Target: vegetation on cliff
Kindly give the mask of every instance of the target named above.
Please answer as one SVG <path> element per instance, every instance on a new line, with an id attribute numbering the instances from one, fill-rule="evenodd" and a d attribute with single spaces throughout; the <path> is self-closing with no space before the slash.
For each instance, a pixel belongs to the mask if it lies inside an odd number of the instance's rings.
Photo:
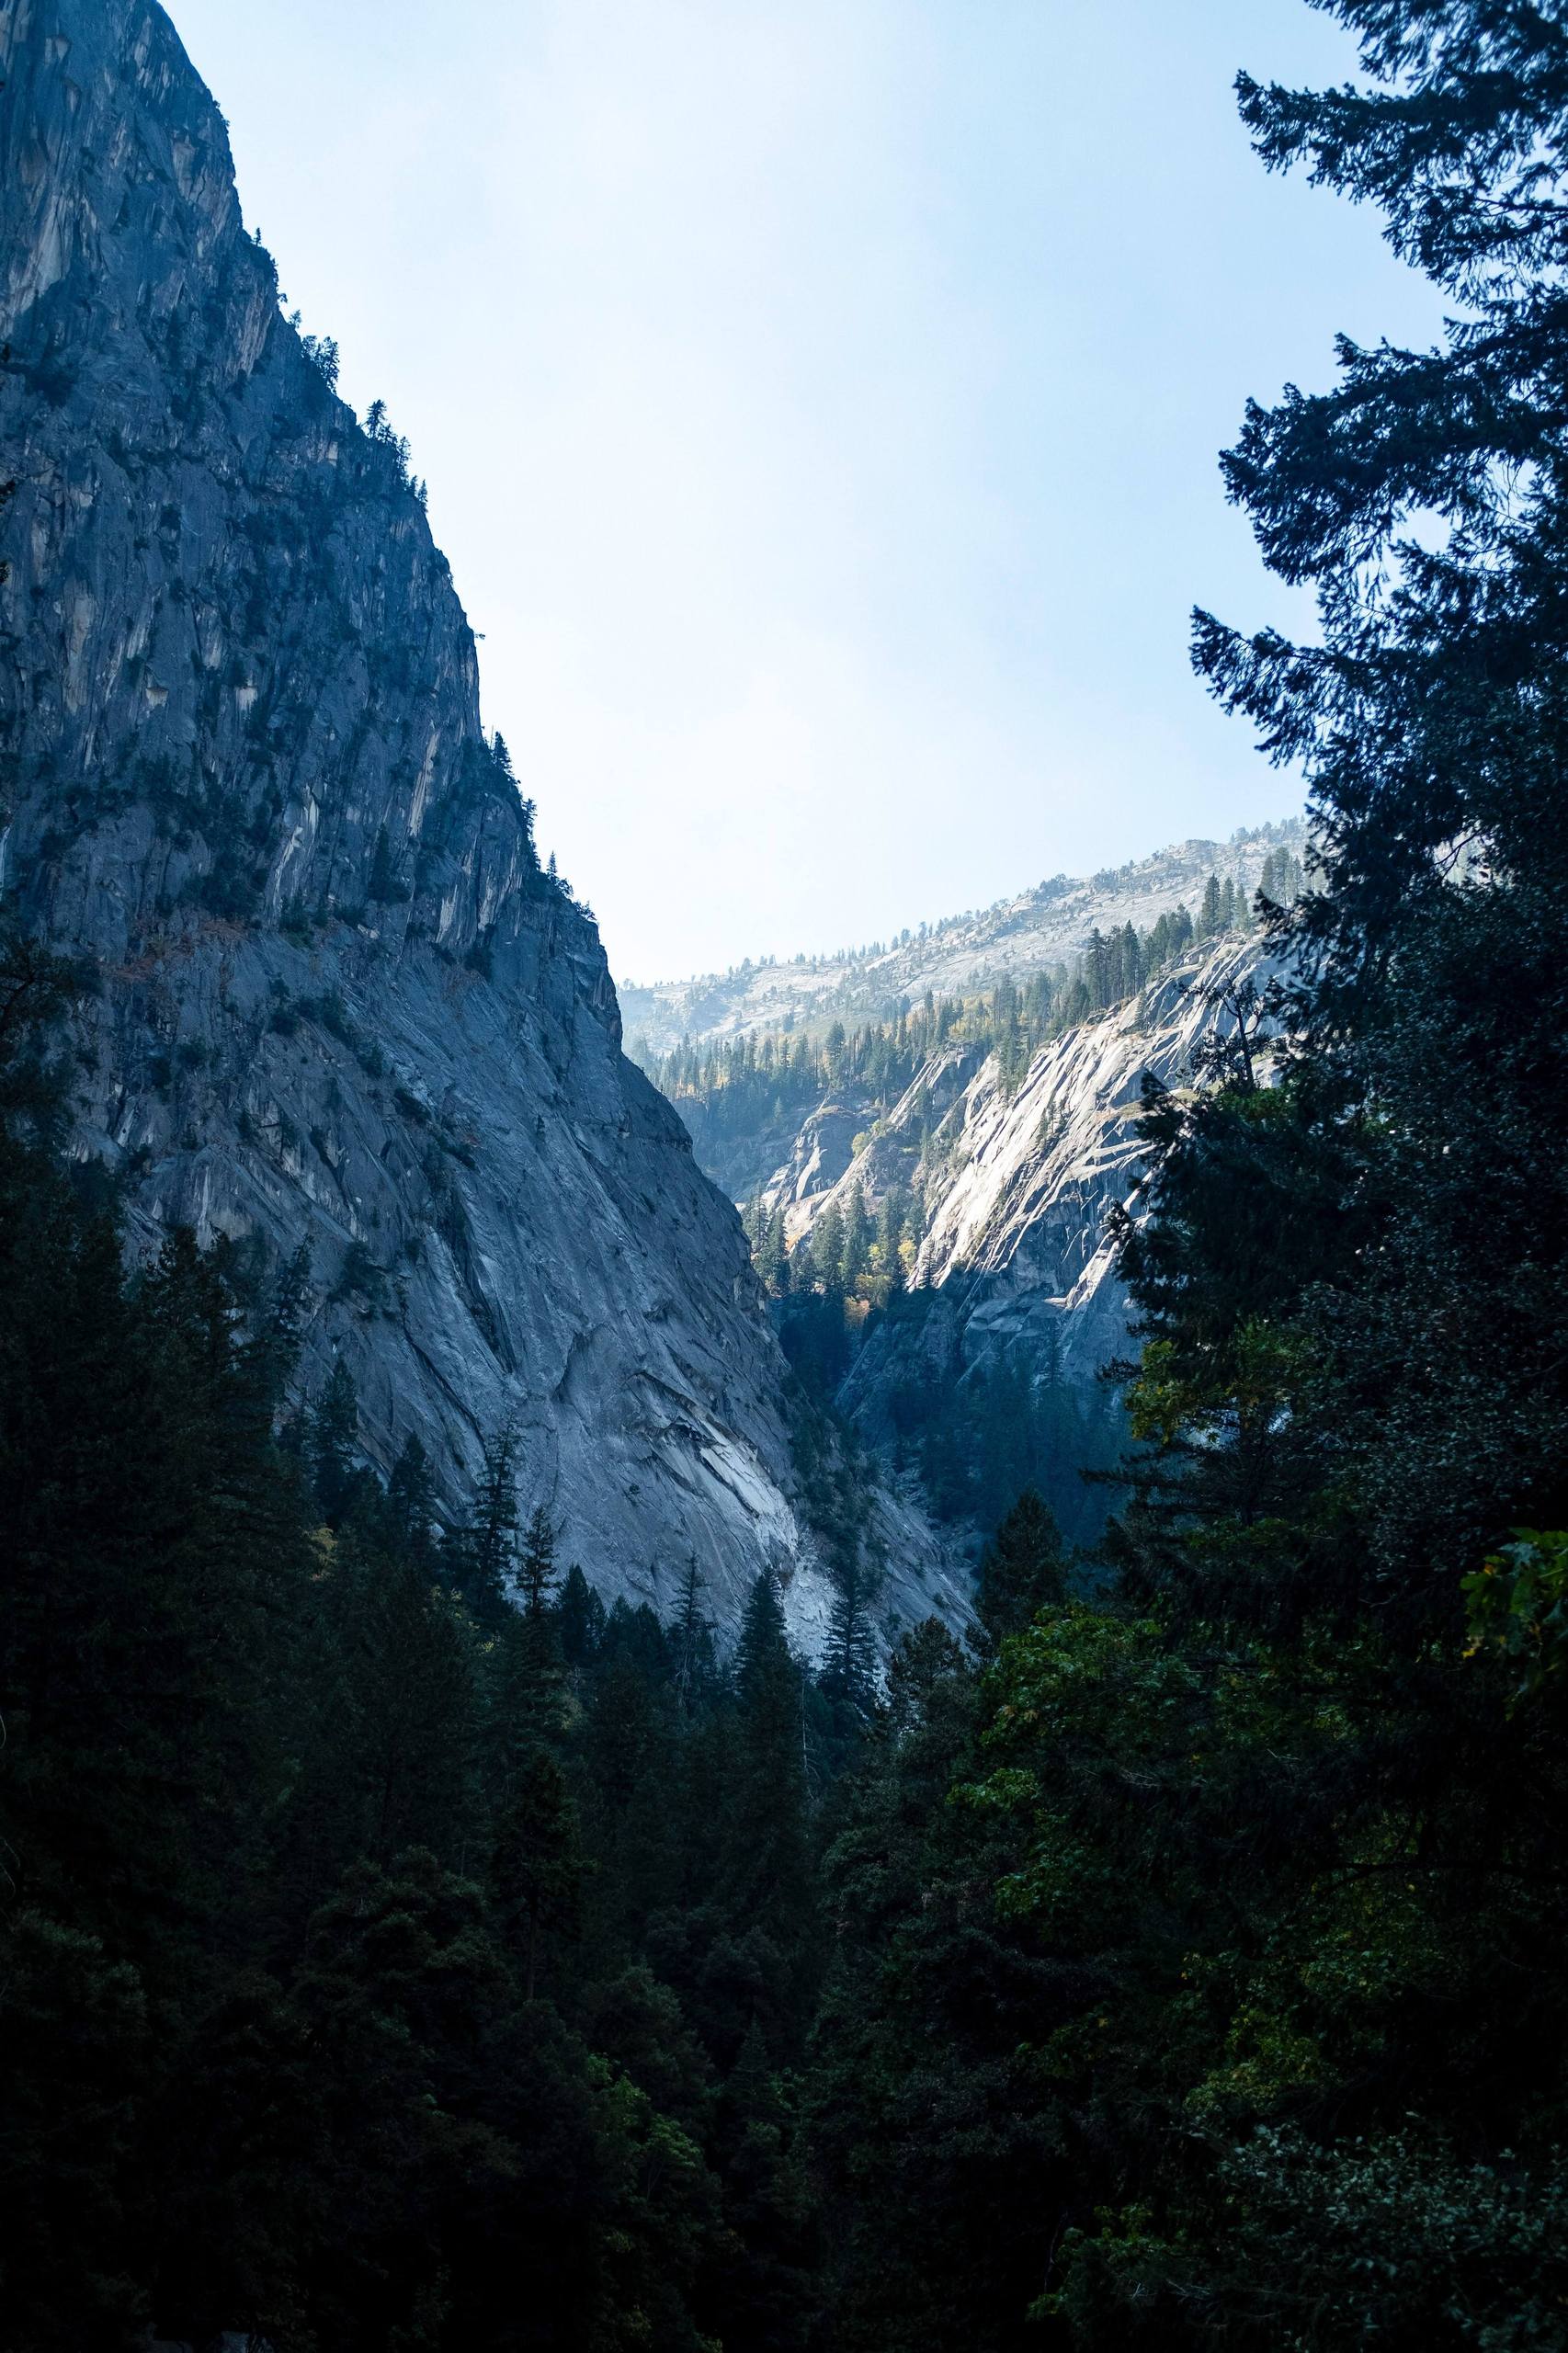
<path id="1" fill-rule="evenodd" d="M 112 1188 L 58 1148 L 51 1016 L 82 976 L 18 942 L 0 980 L 0 1673 L 7 2106 L 0 2127 L 6 2338 L 25 2351 L 246 2326 L 286 2352 L 561 2347 L 921 2353 L 1529 2353 L 1568 2342 L 1568 1729 L 1563 1562 L 1568 1515 L 1568 814 L 1566 30 L 1530 0 L 1324 0 L 1361 39 L 1365 90 L 1241 90 L 1260 153 L 1374 203 L 1458 314 L 1437 351 L 1346 348 L 1336 388 L 1250 413 L 1226 477 L 1280 574 L 1318 585 L 1322 634 L 1308 646 L 1198 620 L 1199 667 L 1312 780 L 1323 870 L 1287 924 L 1304 958 L 1276 1085 L 1232 1051 L 1189 1093 L 1148 1095 L 1146 1209 L 1119 1236 L 1143 1346 L 1126 1392 L 1138 1447 L 1093 1599 L 1074 1586 L 1048 1514 L 1025 1494 L 996 1529 L 971 1642 L 933 1621 L 903 1640 L 877 1686 L 850 1584 L 820 1672 L 792 1658 L 771 1580 L 756 1582 L 733 1656 L 717 1658 L 695 1575 L 672 1622 L 599 1603 L 542 1514 L 519 1529 L 507 1437 L 498 1434 L 465 1525 L 439 1530 L 415 1450 L 384 1486 L 359 1464 L 347 1378 L 300 1411 L 290 1381 L 302 1267 L 264 1296 L 178 1234 L 145 1275 L 123 1274 Z"/>

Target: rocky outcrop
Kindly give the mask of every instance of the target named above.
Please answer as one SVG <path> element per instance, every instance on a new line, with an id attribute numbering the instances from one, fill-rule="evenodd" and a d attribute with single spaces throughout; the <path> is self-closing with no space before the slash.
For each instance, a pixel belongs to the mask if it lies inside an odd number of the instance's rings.
<path id="1" fill-rule="evenodd" d="M 262 1284 L 304 1243 L 316 1291 L 304 1371 L 313 1384 L 340 1356 L 358 1380 L 368 1453 L 382 1466 L 417 1432 L 453 1501 L 475 1474 L 483 1437 L 509 1418 L 520 1432 L 523 1505 L 542 1499 L 565 1523 L 567 1548 L 604 1589 L 668 1602 L 693 1553 L 727 1622 L 761 1561 L 781 1568 L 801 1628 L 821 1621 L 826 1594 L 795 1506 L 778 1358 L 733 1211 L 696 1167 L 681 1122 L 621 1052 L 619 1008 L 593 921 L 535 858 L 528 807 L 480 722 L 475 646 L 399 443 L 374 413 L 365 430 L 334 393 L 331 363 L 280 315 L 273 263 L 243 229 L 222 119 L 153 0 L 0 0 L 0 477 L 17 483 L 2 525 L 10 576 L 0 589 L 0 893 L 14 916 L 91 961 L 100 985 L 81 1017 L 77 1147 L 122 1179 L 134 1242 L 150 1252 L 177 1221 L 233 1237 L 239 1273 Z M 891 1612 L 943 1606 L 939 1561 L 927 1530 L 890 1504 Z"/>
<path id="2" fill-rule="evenodd" d="M 1080 1472 L 1115 1461 L 1123 1442 L 1116 1394 L 1099 1377 L 1107 1365 L 1133 1352 L 1128 1300 L 1117 1277 L 1105 1223 L 1113 1204 L 1135 1204 L 1142 1159 L 1137 1127 L 1145 1073 L 1175 1090 L 1191 1084 L 1199 1048 L 1235 1026 L 1222 1001 L 1226 983 L 1265 972 L 1256 942 L 1228 940 L 1175 968 L 1137 998 L 1065 1033 L 1039 1051 L 1015 1087 L 1006 1085 L 994 1055 L 980 1064 L 954 1050 L 933 1056 L 840 1176 L 814 1190 L 802 1190 L 798 1162 L 787 1163 L 763 1197 L 765 1207 L 782 1207 L 793 1244 L 835 1203 L 846 1212 L 855 1193 L 873 1215 L 894 1185 L 918 1195 L 926 1221 L 908 1299 L 896 1313 L 872 1320 L 838 1398 L 841 1408 L 871 1448 L 892 1446 L 901 1398 L 953 1394 L 1005 1368 L 1060 1399 L 1062 1454 L 1052 1501 L 1065 1527 L 1082 1539 L 1096 1533 L 1106 1491 L 1085 1492 Z"/>
<path id="3" fill-rule="evenodd" d="M 1066 1033 L 1037 1053 L 1015 1091 L 1002 1086 L 993 1056 L 971 1080 L 937 1134 L 946 1163 L 914 1275 L 916 1286 L 963 1295 L 959 1344 L 971 1365 L 1023 1342 L 1033 1358 L 1068 1381 L 1087 1385 L 1111 1359 L 1128 1353 L 1128 1309 L 1104 1229 L 1113 1204 L 1131 1205 L 1142 1165 L 1137 1127 L 1145 1074 L 1176 1090 L 1191 1084 L 1195 1052 L 1210 1036 L 1230 1034 L 1234 1017 L 1215 1001 L 1227 982 L 1259 968 L 1256 947 L 1227 941 L 1208 957 L 1180 965 L 1137 999 Z M 861 1417 L 874 1417 L 877 1392 L 887 1385 L 873 1339 L 852 1373 L 848 1402 Z"/>

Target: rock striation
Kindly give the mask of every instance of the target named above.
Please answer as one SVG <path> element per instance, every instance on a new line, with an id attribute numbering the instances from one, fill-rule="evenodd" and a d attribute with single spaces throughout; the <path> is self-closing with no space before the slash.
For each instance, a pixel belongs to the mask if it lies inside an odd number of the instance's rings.
<path id="1" fill-rule="evenodd" d="M 1233 1016 L 1215 1000 L 1228 983 L 1261 970 L 1256 945 L 1226 942 L 1165 974 L 1142 996 L 1070 1031 L 1039 1051 L 1015 1091 L 1002 1086 L 994 1055 L 958 1090 L 937 1134 L 946 1169 L 915 1269 L 916 1286 L 961 1295 L 953 1338 L 967 1367 L 1021 1345 L 1069 1383 L 1086 1387 L 1112 1359 L 1129 1353 L 1128 1308 L 1104 1229 L 1113 1205 L 1132 1207 L 1142 1164 L 1137 1128 L 1145 1074 L 1175 1091 L 1191 1084 L 1195 1053 L 1211 1037 L 1233 1030 Z M 872 1421 L 889 1377 L 873 1336 L 853 1370 L 846 1402 L 860 1418 Z M 846 1193 L 857 1179 L 851 1167 L 835 1189 Z"/>
<path id="2" fill-rule="evenodd" d="M 901 1395 L 952 1393 L 1005 1368 L 1061 1400 L 1063 1458 L 1050 1498 L 1068 1533 L 1084 1541 L 1095 1536 L 1106 1505 L 1105 1488 L 1085 1490 L 1079 1472 L 1115 1461 L 1124 1439 L 1116 1392 L 1100 1379 L 1106 1366 L 1134 1352 L 1129 1308 L 1105 1229 L 1113 1205 L 1136 1208 L 1142 1157 L 1137 1128 L 1145 1073 L 1175 1090 L 1191 1085 L 1199 1047 L 1235 1028 L 1223 999 L 1228 983 L 1269 976 L 1256 941 L 1227 939 L 1177 965 L 1133 999 L 1043 1045 L 1015 1086 L 1006 1084 L 996 1058 L 952 1048 L 930 1056 L 893 1109 L 851 1152 L 824 1150 L 826 1136 L 840 1140 L 852 1116 L 826 1106 L 803 1125 L 796 1148 L 760 1196 L 766 1211 L 781 1210 L 790 1245 L 800 1244 L 833 1203 L 846 1214 L 855 1195 L 873 1215 L 892 1188 L 918 1192 L 926 1220 L 909 1294 L 897 1312 L 872 1320 L 838 1396 L 839 1407 L 871 1449 L 892 1449 Z"/>
<path id="3" fill-rule="evenodd" d="M 272 260 L 244 229 L 222 119 L 153 0 L 0 0 L 0 479 L 17 485 L 0 519 L 0 902 L 21 923 L 92 961 L 99 988 L 80 1017 L 76 1147 L 119 1176 L 136 1246 L 150 1253 L 177 1222 L 233 1240 L 236 1266 L 260 1285 L 305 1245 L 314 1283 L 304 1368 L 311 1386 L 341 1357 L 358 1381 L 367 1453 L 384 1469 L 416 1433 L 453 1504 L 477 1472 L 483 1437 L 509 1420 L 519 1432 L 523 1506 L 543 1500 L 600 1589 L 669 1605 L 692 1554 L 727 1625 L 761 1562 L 780 1569 L 793 1622 L 809 1638 L 828 1603 L 812 1541 L 796 1508 L 782 1372 L 733 1211 L 697 1168 L 679 1119 L 621 1053 L 617 1000 L 593 920 L 534 856 L 530 810 L 480 717 L 475 645 L 399 442 L 377 411 L 362 427 L 334 392 L 332 359 L 282 317 Z M 963 1609 L 924 1523 L 890 1497 L 883 1509 L 891 1619 Z"/>

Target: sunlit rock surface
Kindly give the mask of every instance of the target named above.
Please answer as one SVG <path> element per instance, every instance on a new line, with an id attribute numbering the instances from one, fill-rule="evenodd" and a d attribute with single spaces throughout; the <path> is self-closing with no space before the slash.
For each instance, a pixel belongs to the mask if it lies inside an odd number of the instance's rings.
<path id="1" fill-rule="evenodd" d="M 1143 932 L 1181 905 L 1196 916 L 1209 875 L 1234 879 L 1244 903 L 1250 903 L 1270 853 L 1287 847 L 1301 856 L 1308 840 L 1304 819 L 1293 817 L 1240 834 L 1227 843 L 1194 838 L 1086 879 L 1060 875 L 983 910 L 960 915 L 850 953 L 785 961 L 750 961 L 728 972 L 646 987 L 623 983 L 619 993 L 632 1050 L 654 1058 L 688 1039 L 697 1043 L 791 1027 L 817 1034 L 834 1018 L 847 1025 L 887 1018 L 929 992 L 937 998 L 975 995 L 1008 979 L 1021 986 L 1035 972 L 1076 966 L 1094 929 L 1108 934 L 1129 923 Z"/>
<path id="2" fill-rule="evenodd" d="M 780 1169 L 764 1199 L 783 1208 L 791 1242 L 803 1238 L 834 1200 L 845 1211 L 857 1189 L 873 1212 L 892 1185 L 911 1183 L 926 1120 L 934 1120 L 922 1180 L 929 1219 L 913 1274 L 923 1313 L 887 1317 L 873 1324 L 838 1401 L 868 1442 L 886 1447 L 892 1438 L 892 1407 L 902 1387 L 962 1378 L 1008 1363 L 1073 1396 L 1089 1460 L 1108 1464 L 1121 1443 L 1115 1394 L 1100 1378 L 1106 1365 L 1137 1352 L 1105 1222 L 1115 1203 L 1132 1207 L 1142 1164 L 1137 1129 L 1144 1074 L 1176 1090 L 1192 1083 L 1195 1052 L 1210 1036 L 1233 1030 L 1233 1017 L 1214 1000 L 1228 980 L 1263 972 L 1256 944 L 1228 941 L 1180 965 L 1131 1002 L 1044 1046 L 1011 1093 L 1002 1083 L 995 1059 L 953 1050 L 932 1056 L 887 1119 L 831 1185 L 802 1192 L 799 1156 Z M 1085 1529 L 1097 1515 L 1078 1512 L 1075 1465 L 1057 1503 L 1065 1520 Z"/>
<path id="3" fill-rule="evenodd" d="M 25 922 L 95 961 L 102 987 L 81 1018 L 77 1145 L 122 1176 L 135 1244 L 151 1252 L 176 1221 L 230 1237 L 258 1284 L 305 1243 L 316 1290 L 303 1368 L 312 1389 L 340 1355 L 358 1382 L 368 1452 L 383 1469 L 417 1432 L 452 1503 L 477 1471 L 483 1436 L 511 1418 L 520 1433 L 523 1508 L 540 1499 L 563 1521 L 565 1550 L 604 1590 L 671 1605 L 693 1553 L 726 1626 L 760 1563 L 777 1563 L 803 1637 L 824 1622 L 828 1590 L 797 1513 L 777 1352 L 733 1210 L 697 1168 L 680 1120 L 620 1051 L 620 1015 L 592 918 L 537 868 L 524 804 L 481 729 L 474 641 L 395 441 L 361 429 L 279 310 L 274 265 L 243 228 L 223 123 L 162 10 L 144 0 L 5 0 L 0 21 L 0 478 L 17 484 L 0 523 L 0 892 Z M 926 1524 L 892 1497 L 881 1509 L 891 1620 L 961 1608 Z"/>

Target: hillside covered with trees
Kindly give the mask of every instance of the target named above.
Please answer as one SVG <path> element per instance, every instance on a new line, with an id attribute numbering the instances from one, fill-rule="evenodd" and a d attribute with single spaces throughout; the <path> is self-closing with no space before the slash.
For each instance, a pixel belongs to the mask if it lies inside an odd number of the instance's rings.
<path id="1" fill-rule="evenodd" d="M 520 1505 L 503 1428 L 461 1512 L 437 1511 L 415 1449 L 383 1480 L 365 1462 L 352 1384 L 296 1381 L 303 1265 L 259 1287 L 241 1256 L 175 1233 L 154 1265 L 127 1270 L 122 1186 L 66 1142 L 74 1057 L 61 1015 L 92 975 L 17 934 L 0 969 L 0 2313 L 16 2353 L 248 2337 L 287 2353 L 1534 2353 L 1568 2345 L 1568 25 L 1536 0 L 1322 0 L 1360 42 L 1359 88 L 1238 87 L 1259 157 L 1379 209 L 1395 249 L 1436 281 L 1453 317 L 1436 349 L 1344 344 L 1331 388 L 1248 408 L 1224 480 L 1278 577 L 1317 593 L 1312 642 L 1195 616 L 1194 662 L 1214 694 L 1310 780 L 1317 872 L 1265 935 L 1286 966 L 1267 1078 L 1234 1035 L 1187 1086 L 1146 1088 L 1142 1192 L 1112 1235 L 1141 1328 L 1120 1376 L 1132 1439 L 1120 1506 L 1092 1565 L 1070 1557 L 1038 1495 L 1015 1497 L 981 1563 L 972 1627 L 926 1623 L 879 1662 L 851 1573 L 821 1661 L 792 1654 L 772 1573 L 755 1578 L 736 1643 L 716 1644 L 697 1576 L 670 1621 L 595 1597 L 591 1535 Z M 1062 1007 L 992 996 L 976 1021 L 1051 1024 Z"/>
<path id="2" fill-rule="evenodd" d="M 1138 993 L 1192 949 L 1228 935 L 1245 936 L 1256 926 L 1256 900 L 1233 873 L 1209 872 L 1190 910 L 1181 900 L 1141 930 L 1131 918 L 1107 931 L 1091 923 L 1080 952 L 998 979 L 989 989 L 939 993 L 928 986 L 916 1003 L 901 997 L 886 1017 L 847 1024 L 835 1015 L 685 1040 L 658 1055 L 634 1039 L 631 1051 L 686 1120 L 702 1165 L 741 1202 L 753 1200 L 786 1158 L 804 1119 L 826 1100 L 845 1101 L 870 1121 L 892 1108 L 932 1056 L 952 1048 L 981 1061 L 995 1052 L 1006 1082 L 1015 1083 L 1040 1045 Z M 1289 907 L 1302 888 L 1304 863 L 1296 850 L 1285 845 L 1263 855 L 1257 888 L 1265 901 Z"/>

